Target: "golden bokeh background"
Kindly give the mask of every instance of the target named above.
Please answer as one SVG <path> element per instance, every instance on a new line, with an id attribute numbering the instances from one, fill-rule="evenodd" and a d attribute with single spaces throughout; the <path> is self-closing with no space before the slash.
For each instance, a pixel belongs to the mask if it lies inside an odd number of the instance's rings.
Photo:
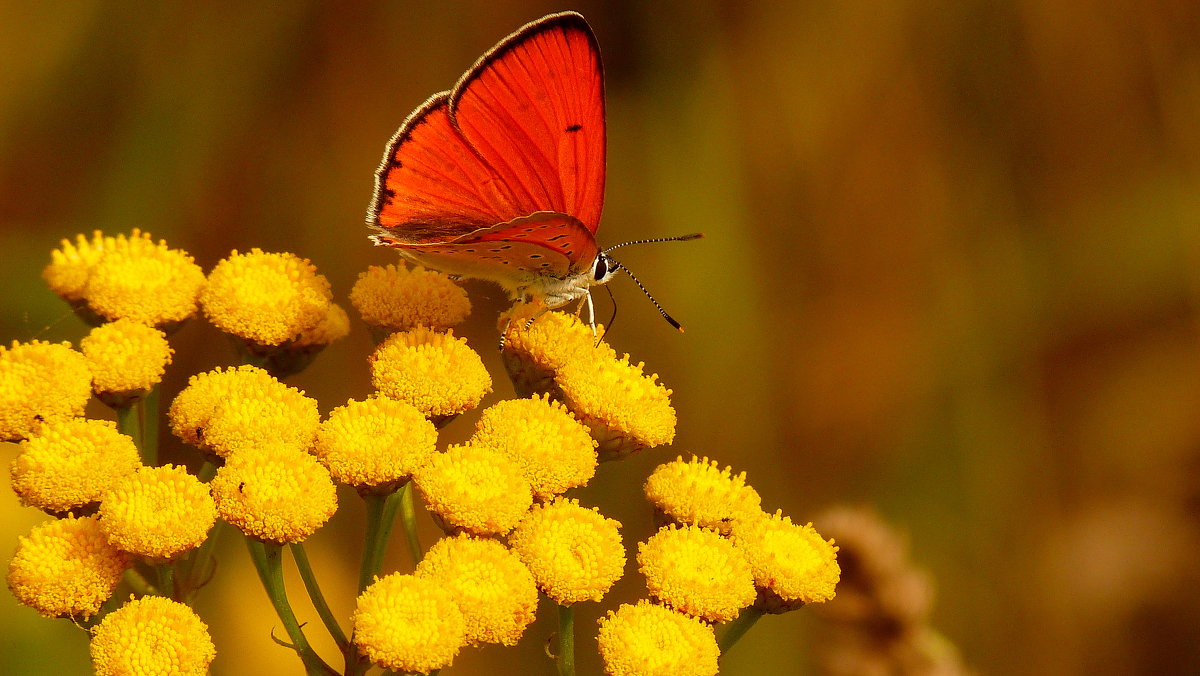
<path id="1" fill-rule="evenodd" d="M 936 579 L 935 624 L 981 674 L 1183 674 L 1200 672 L 1200 306 L 1200 6 L 1189 0 L 1099 1 L 667 2 L 577 3 L 597 32 L 607 68 L 609 168 L 602 244 L 703 230 L 700 242 L 623 249 L 619 256 L 688 329 L 677 335 L 626 279 L 611 284 L 622 309 L 609 339 L 672 386 L 680 424 L 675 445 L 606 467 L 579 497 L 623 522 L 629 545 L 652 532 L 640 485 L 653 466 L 682 452 L 709 456 L 746 472 L 765 502 L 804 523 L 832 504 L 870 504 L 908 536 L 913 560 Z M 368 245 L 362 221 L 383 145 L 412 108 L 449 85 L 487 48 L 524 22 L 564 7 L 543 2 L 130 3 L 73 0 L 0 3 L 0 340 L 79 339 L 85 330 L 38 277 L 60 239 L 99 228 L 110 235 L 139 227 L 193 254 L 206 270 L 233 249 L 295 252 L 314 261 L 343 303 L 357 272 L 396 256 Z M 299 662 L 268 638 L 281 632 L 239 542 L 223 539 L 220 568 L 198 607 L 217 641 L 216 676 L 300 673 Z M 44 620 L 0 594 L 0 674 L 88 673 L 86 641 L 69 622 Z M 762 620 L 723 662 L 725 674 L 811 674 L 816 617 L 803 611 Z M 368 332 L 358 326 L 292 382 L 319 400 L 323 412 L 368 392 Z M 362 509 L 348 492 L 335 522 L 315 537 L 309 552 L 337 612 L 348 616 L 356 575 Z M 518 648 L 467 649 L 446 675 L 552 673 L 541 644 L 555 627 L 545 607 Z M 201 318 L 172 337 L 177 359 L 164 385 L 167 401 L 193 373 L 235 360 L 232 351 Z M 463 332 L 499 376 L 494 317 L 506 304 L 495 287 L 471 283 L 474 314 Z M 0 490 L 0 547 L 7 557 L 19 535 L 44 518 Z M 599 603 L 578 610 L 580 673 L 599 673 L 592 640 Z M 632 563 L 605 608 L 644 593 Z M 324 634 L 295 583 L 292 599 L 316 639 Z M 443 433 L 453 441 L 469 434 L 469 416 Z M 164 452 L 194 459 L 167 434 Z M 389 568 L 410 566 L 397 545 Z"/>

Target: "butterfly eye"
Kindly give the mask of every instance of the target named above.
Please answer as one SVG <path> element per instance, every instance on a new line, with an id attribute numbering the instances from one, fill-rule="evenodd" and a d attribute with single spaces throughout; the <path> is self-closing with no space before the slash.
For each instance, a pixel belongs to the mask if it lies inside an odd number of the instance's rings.
<path id="1" fill-rule="evenodd" d="M 607 257 L 600 253 L 595 260 L 594 265 L 594 280 L 599 283 L 604 281 L 609 274 L 609 270 Z"/>

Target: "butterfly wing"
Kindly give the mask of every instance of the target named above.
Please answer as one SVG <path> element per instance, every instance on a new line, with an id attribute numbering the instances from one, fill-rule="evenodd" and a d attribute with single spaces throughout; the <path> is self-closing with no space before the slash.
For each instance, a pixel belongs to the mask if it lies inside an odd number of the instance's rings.
<path id="1" fill-rule="evenodd" d="M 576 216 L 594 235 L 602 212 L 605 177 L 606 131 L 602 66 L 597 40 L 583 17 L 574 11 L 548 16 L 519 30 L 481 58 L 458 83 L 450 96 L 450 114 L 465 138 L 516 193 L 515 197 L 534 211 L 554 211 Z"/>
<path id="2" fill-rule="evenodd" d="M 484 55 L 461 79 L 452 92 L 435 95 L 409 117 L 393 137 L 376 174 L 376 190 L 367 221 L 379 231 L 375 242 L 422 254 L 428 265 L 451 273 L 500 281 L 511 288 L 527 275 L 578 275 L 590 265 L 597 251 L 593 236 L 602 211 L 605 159 L 603 80 L 598 48 L 590 28 L 580 14 L 568 12 L 547 16 L 520 29 Z M 475 246 L 481 242 L 501 243 L 511 236 L 515 246 L 482 256 Z"/>
<path id="3" fill-rule="evenodd" d="M 509 222 L 478 230 L 451 241 L 437 241 L 419 244 L 405 243 L 389 240 L 390 234 L 385 232 L 375 236 L 377 243 L 399 247 L 404 256 L 416 263 L 454 275 L 494 281 L 513 292 L 531 286 L 541 277 L 568 278 L 582 273 L 575 264 L 575 260 L 593 261 L 598 251 L 594 239 L 584 225 L 573 217 L 555 212 L 538 212 Z"/>

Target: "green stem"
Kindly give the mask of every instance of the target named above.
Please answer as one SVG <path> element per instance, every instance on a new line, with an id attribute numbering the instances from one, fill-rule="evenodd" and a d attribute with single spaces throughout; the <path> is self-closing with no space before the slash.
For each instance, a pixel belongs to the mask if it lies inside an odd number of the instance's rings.
<path id="1" fill-rule="evenodd" d="M 722 656 L 763 616 L 763 612 L 752 606 L 744 609 L 737 618 L 730 622 L 718 643 L 720 653 Z"/>
<path id="2" fill-rule="evenodd" d="M 387 495 L 369 494 L 363 496 L 367 514 L 366 535 L 360 573 L 358 592 L 361 594 L 373 581 L 375 576 L 380 572 L 388 540 L 394 521 L 397 505 L 397 491 Z"/>
<path id="3" fill-rule="evenodd" d="M 145 465 L 157 465 L 158 461 L 159 398 L 159 388 L 155 387 L 142 399 L 137 402 L 138 412 L 141 419 L 142 440 L 144 445 L 142 452 Z"/>
<path id="4" fill-rule="evenodd" d="M 415 508 L 411 480 L 401 488 L 399 501 L 400 505 L 401 519 L 404 526 L 406 537 L 414 565 L 420 562 L 422 558 L 422 551 L 417 532 Z"/>
<path id="5" fill-rule="evenodd" d="M 302 543 L 291 544 L 290 549 L 305 587 L 316 611 L 329 632 L 339 646 L 346 655 L 350 644 L 345 634 L 330 609 L 319 586 Z"/>
<path id="6" fill-rule="evenodd" d="M 177 582 L 177 592 L 180 599 L 187 603 L 196 592 L 207 583 L 211 570 L 210 565 L 212 554 L 220 533 L 225 522 L 218 520 L 210 531 L 206 539 L 185 561 L 180 571 L 180 578 Z M 206 463 L 201 471 L 210 466 Z"/>
<path id="7" fill-rule="evenodd" d="M 573 606 L 565 605 L 558 605 L 559 627 L 558 636 L 559 650 L 556 658 L 559 676 L 574 676 L 575 671 L 574 654 L 574 625 Z"/>
<path id="8" fill-rule="evenodd" d="M 337 672 L 318 657 L 309 644 L 296 618 L 287 598 L 282 569 L 282 546 L 272 543 L 264 543 L 246 537 L 247 546 L 260 578 L 269 597 L 292 642 L 292 647 L 301 659 L 309 676 L 337 676 Z"/>
<path id="9" fill-rule="evenodd" d="M 120 432 L 132 438 L 136 446 L 139 450 L 146 465 L 151 464 L 146 457 L 145 444 L 142 436 L 142 432 L 138 417 L 138 412 L 133 405 L 115 408 L 117 419 L 117 427 Z"/>
<path id="10" fill-rule="evenodd" d="M 158 588 L 160 593 L 167 598 L 175 599 L 175 587 L 174 564 L 170 563 L 156 565 L 156 570 L 158 578 Z"/>
<path id="11" fill-rule="evenodd" d="M 139 572 L 133 568 L 129 568 L 125 570 L 123 578 L 138 597 L 157 595 L 157 589 Z"/>

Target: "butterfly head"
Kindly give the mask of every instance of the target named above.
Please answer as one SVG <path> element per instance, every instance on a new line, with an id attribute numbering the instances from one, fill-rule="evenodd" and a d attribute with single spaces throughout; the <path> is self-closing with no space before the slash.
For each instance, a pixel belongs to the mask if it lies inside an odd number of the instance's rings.
<path id="1" fill-rule="evenodd" d="M 592 265 L 591 280 L 589 285 L 598 285 L 607 283 L 621 267 L 620 263 L 614 260 L 603 251 L 598 253 Z"/>

